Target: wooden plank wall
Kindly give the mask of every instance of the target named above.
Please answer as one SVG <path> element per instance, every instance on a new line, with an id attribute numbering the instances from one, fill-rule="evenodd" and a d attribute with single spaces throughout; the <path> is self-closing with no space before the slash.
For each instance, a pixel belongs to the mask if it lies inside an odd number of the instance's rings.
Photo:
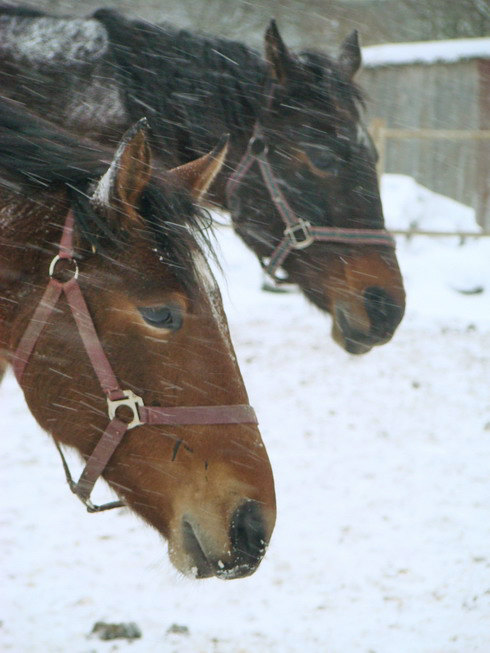
<path id="1" fill-rule="evenodd" d="M 366 68 L 362 71 L 359 82 L 368 94 L 368 118 L 383 120 L 387 127 L 407 129 L 432 129 L 477 130 L 489 128 L 489 87 L 490 83 L 488 61 L 467 60 L 454 63 L 436 63 L 428 65 L 417 64 Z M 490 231 L 489 184 L 490 140 L 462 140 L 417 138 L 407 139 L 389 138 L 386 143 L 384 171 L 409 175 L 430 189 L 456 199 L 476 209 L 478 222 Z"/>
<path id="2" fill-rule="evenodd" d="M 482 141 L 478 147 L 476 165 L 477 214 L 479 222 L 484 229 L 490 232 L 490 141 Z M 481 60 L 478 62 L 479 84 L 480 129 L 490 129 L 490 60 Z"/>

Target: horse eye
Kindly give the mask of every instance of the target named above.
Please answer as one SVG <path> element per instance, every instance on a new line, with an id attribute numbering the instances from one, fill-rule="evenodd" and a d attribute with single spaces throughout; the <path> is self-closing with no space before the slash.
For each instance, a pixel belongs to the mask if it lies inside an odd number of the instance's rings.
<path id="1" fill-rule="evenodd" d="M 138 309 L 145 322 L 151 326 L 158 328 L 176 331 L 181 328 L 183 322 L 182 311 L 179 306 L 165 305 L 167 306 L 147 307 L 138 307 Z"/>
<path id="2" fill-rule="evenodd" d="M 340 163 L 338 156 L 328 147 L 316 146 L 310 146 L 305 148 L 308 158 L 314 167 L 322 171 L 335 171 Z"/>

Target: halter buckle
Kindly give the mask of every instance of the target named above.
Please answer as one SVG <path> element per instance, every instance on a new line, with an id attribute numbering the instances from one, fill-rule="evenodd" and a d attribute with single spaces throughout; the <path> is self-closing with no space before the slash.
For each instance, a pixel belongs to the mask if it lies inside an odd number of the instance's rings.
<path id="1" fill-rule="evenodd" d="M 300 218 L 297 223 L 284 229 L 284 236 L 289 238 L 291 247 L 294 249 L 304 249 L 310 246 L 314 242 L 314 238 L 311 232 L 311 223 Z"/>
<path id="2" fill-rule="evenodd" d="M 254 157 L 258 159 L 264 158 L 268 155 L 269 148 L 268 144 L 264 140 L 263 136 L 260 134 L 254 134 L 250 140 L 248 146 L 250 154 Z"/>
<path id="3" fill-rule="evenodd" d="M 59 261 L 69 261 L 74 264 L 73 279 L 77 281 L 79 274 L 79 270 L 77 262 L 73 257 L 68 258 L 60 256 L 61 255 L 56 255 L 51 261 L 48 272 L 50 278 L 54 278 L 55 269 L 56 265 Z"/>
<path id="4" fill-rule="evenodd" d="M 116 412 L 119 407 L 126 406 L 132 410 L 133 418 L 127 425 L 128 430 L 143 424 L 139 415 L 138 406 L 144 407 L 143 399 L 130 390 L 123 390 L 124 397 L 120 399 L 112 400 L 107 397 L 108 411 L 109 418 L 112 420 L 116 417 Z"/>

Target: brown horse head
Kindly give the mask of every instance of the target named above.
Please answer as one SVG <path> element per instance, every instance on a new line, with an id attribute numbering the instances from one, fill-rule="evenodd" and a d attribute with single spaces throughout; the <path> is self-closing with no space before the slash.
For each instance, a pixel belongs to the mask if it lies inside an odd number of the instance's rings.
<path id="1" fill-rule="evenodd" d="M 219 292 L 198 241 L 203 230 L 189 192 L 201 195 L 221 165 L 223 153 L 177 168 L 158 181 L 152 178 L 152 167 L 145 126 L 140 124 L 126 135 L 105 172 L 101 162 L 102 152 L 26 114 L 23 119 L 7 105 L 0 144 L 0 167 L 5 171 L 0 186 L 2 261 L 0 270 L 1 308 L 0 344 L 13 356 L 46 287 L 48 267 L 58 250 L 64 219 L 71 205 L 75 215 L 74 250 L 79 272 L 78 282 L 105 354 L 121 387 L 140 395 L 146 407 L 232 406 L 249 402 L 233 350 Z M 275 499 L 271 466 L 256 424 L 165 426 L 144 424 L 126 432 L 102 475 L 126 504 L 168 539 L 170 559 L 179 571 L 195 577 L 237 578 L 253 573 L 265 553 L 275 522 Z M 58 442 L 76 448 L 85 461 L 94 450 L 108 423 L 107 404 L 65 299 L 61 298 L 42 331 L 20 381 L 29 407 L 39 424 Z"/>
<path id="2" fill-rule="evenodd" d="M 373 242 L 369 232 L 383 232 L 384 222 L 376 171 L 376 150 L 363 122 L 363 97 L 352 79 L 360 67 L 361 55 L 356 31 L 346 39 L 336 60 L 319 53 L 306 52 L 294 57 L 287 49 L 273 21 L 265 36 L 269 76 L 265 103 L 246 156 L 250 165 L 238 183 L 234 180 L 230 202 L 235 229 L 264 263 L 268 261 L 280 243 L 285 242 L 287 222 L 306 225 L 297 229 L 294 235 L 296 242 L 282 261 L 282 267 L 288 280 L 297 284 L 309 300 L 333 317 L 333 338 L 350 353 L 363 353 L 391 338 L 404 313 L 405 299 L 403 284 L 394 249 L 386 237 L 386 243 Z M 311 233 L 326 232 L 326 228 L 346 230 L 342 241 L 329 241 L 325 238 L 310 238 Z"/>

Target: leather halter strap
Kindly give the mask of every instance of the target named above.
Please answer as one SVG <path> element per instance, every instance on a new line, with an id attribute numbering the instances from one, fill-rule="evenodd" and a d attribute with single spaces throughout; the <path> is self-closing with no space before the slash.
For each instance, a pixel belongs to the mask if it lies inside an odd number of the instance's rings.
<path id="1" fill-rule="evenodd" d="M 394 249 L 396 245 L 395 239 L 386 229 L 357 229 L 317 226 L 313 225 L 308 221 L 298 217 L 283 193 L 275 176 L 268 157 L 268 147 L 261 124 L 257 121 L 245 152 L 236 169 L 229 179 L 226 185 L 227 202 L 230 207 L 230 200 L 245 176 L 253 165 L 257 163 L 267 189 L 274 205 L 285 225 L 282 238 L 271 254 L 267 261 L 260 259 L 261 264 L 265 272 L 278 284 L 288 282 L 288 280 L 277 276 L 277 271 L 291 251 L 304 249 L 310 246 L 315 241 L 385 246 Z M 273 87 L 272 85 L 268 95 L 268 110 L 272 105 Z"/>
<path id="2" fill-rule="evenodd" d="M 70 489 L 84 504 L 89 512 L 97 512 L 126 505 L 121 501 L 110 502 L 99 506 L 93 504 L 90 498 L 93 488 L 128 429 L 143 425 L 196 425 L 257 423 L 255 410 L 249 405 L 166 407 L 145 406 L 143 399 L 131 391 L 121 389 L 110 363 L 105 354 L 78 282 L 78 268 L 73 249 L 74 214 L 70 208 L 65 221 L 58 255 L 54 257 L 49 268 L 50 281 L 20 341 L 12 360 L 13 369 L 19 384 L 40 336 L 60 298 L 64 294 L 76 324 L 85 349 L 107 401 L 109 423 L 86 463 L 77 483 L 73 480 L 60 446 L 55 439 L 55 443 L 61 456 L 65 473 Z M 56 265 L 61 260 L 67 260 L 74 266 L 73 277 L 64 283 L 54 277 Z M 117 418 L 117 409 L 124 406 L 132 410 L 132 420 L 128 423 Z"/>

